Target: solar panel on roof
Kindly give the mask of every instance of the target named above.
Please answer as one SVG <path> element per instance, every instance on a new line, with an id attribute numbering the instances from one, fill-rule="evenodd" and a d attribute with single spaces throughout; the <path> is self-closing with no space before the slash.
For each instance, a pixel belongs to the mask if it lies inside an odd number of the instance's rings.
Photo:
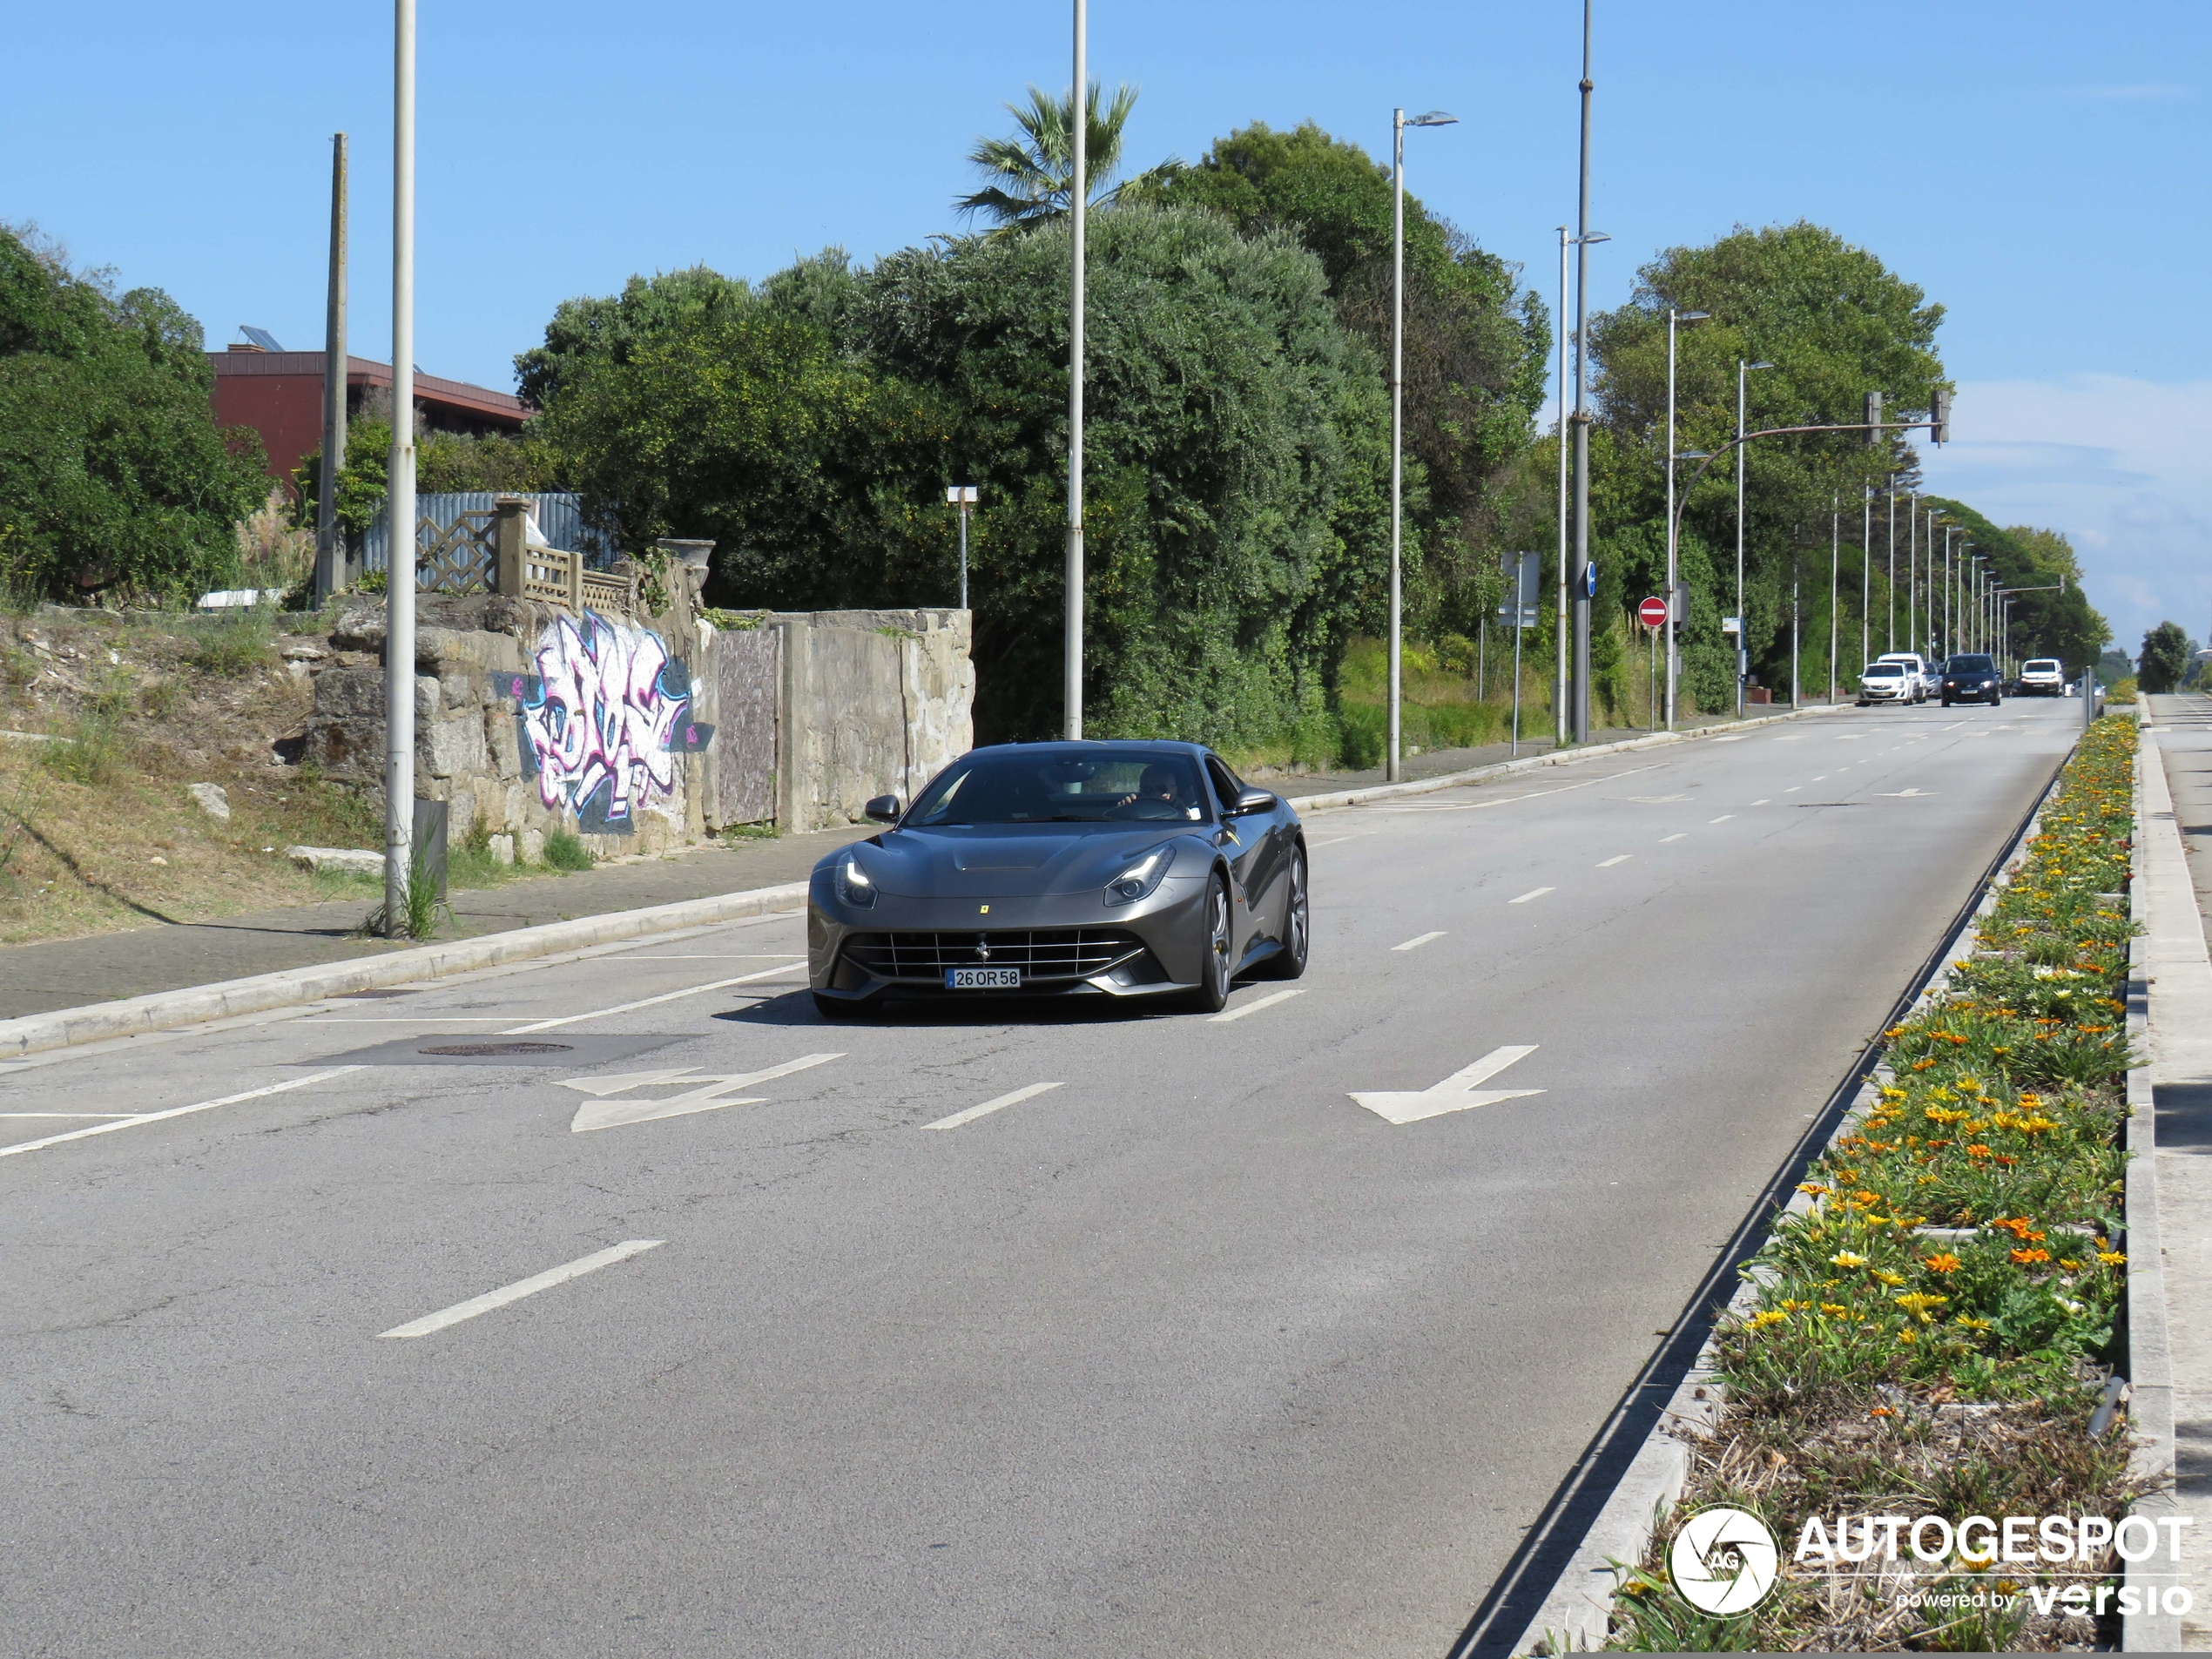
<path id="1" fill-rule="evenodd" d="M 248 325 L 240 325 L 240 331 L 251 343 L 267 352 L 281 352 L 283 348 L 270 332 L 265 329 Z"/>

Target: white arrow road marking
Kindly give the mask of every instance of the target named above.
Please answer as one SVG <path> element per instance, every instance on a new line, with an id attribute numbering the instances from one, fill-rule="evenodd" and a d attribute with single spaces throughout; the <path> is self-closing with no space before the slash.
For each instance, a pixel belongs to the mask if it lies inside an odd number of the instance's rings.
<path id="1" fill-rule="evenodd" d="M 1538 1045 L 1505 1045 L 1426 1090 L 1413 1092 L 1366 1092 L 1350 1095 L 1356 1103 L 1399 1126 L 1441 1115 L 1540 1094 L 1543 1089 L 1480 1090 L 1476 1086 L 1536 1051 Z"/>
<path id="2" fill-rule="evenodd" d="M 415 1338 L 427 1335 L 659 1246 L 664 1240 L 638 1239 L 624 1242 L 379 1333 L 378 1339 Z"/>
<path id="3" fill-rule="evenodd" d="M 1294 988 L 1278 991 L 1258 999 L 1242 1007 L 1212 1016 L 1211 1022 L 1231 1022 L 1303 994 L 1302 990 Z"/>
<path id="4" fill-rule="evenodd" d="M 664 1098 L 587 1104 L 579 1109 L 570 1126 L 574 1134 L 742 1104 L 766 1103 L 763 1099 L 737 1097 L 744 1089 L 843 1057 L 841 1054 L 813 1054 L 747 1075 L 698 1075 L 694 1067 L 588 1078 L 558 1080 L 561 1086 L 600 1097 L 638 1089 L 672 1084 L 686 1085 L 686 1092 Z"/>
<path id="5" fill-rule="evenodd" d="M 928 1130 L 950 1130 L 981 1117 L 1032 1098 L 1064 1085 L 1057 1081 L 1031 1084 L 921 1126 Z"/>
<path id="6" fill-rule="evenodd" d="M 1898 792 L 1873 792 L 1878 795 L 1886 798 L 1905 799 L 1917 798 L 1926 798 L 1933 792 L 1923 792 L 1916 787 L 1910 787 Z"/>
<path id="7" fill-rule="evenodd" d="M 1413 950 L 1446 935 L 1446 930 L 1437 930 L 1422 934 L 1391 948 L 1393 952 L 1406 952 Z"/>

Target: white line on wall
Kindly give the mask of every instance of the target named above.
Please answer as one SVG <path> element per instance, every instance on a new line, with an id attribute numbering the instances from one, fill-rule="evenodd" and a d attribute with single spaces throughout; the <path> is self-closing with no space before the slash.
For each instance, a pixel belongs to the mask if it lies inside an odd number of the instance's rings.
<path id="1" fill-rule="evenodd" d="M 948 1130 L 1062 1086 L 1061 1082 L 1044 1082 L 1026 1086 L 923 1125 L 924 1129 Z"/>
<path id="2" fill-rule="evenodd" d="M 361 1065 L 346 1065 L 280 1082 L 211 1100 L 171 1109 L 128 1116 L 82 1129 L 0 1148 L 0 1157 L 12 1156 L 148 1123 L 156 1122 L 303 1088 L 363 1069 Z"/>
<path id="3" fill-rule="evenodd" d="M 1391 948 L 1393 952 L 1406 952 L 1413 950 L 1446 935 L 1446 930 L 1435 930 L 1420 934 Z"/>
<path id="4" fill-rule="evenodd" d="M 428 1335 L 558 1285 L 659 1247 L 664 1241 L 655 1239 L 629 1240 L 381 1332 L 377 1339 L 416 1338 Z"/>
<path id="5" fill-rule="evenodd" d="M 1303 994 L 1302 989 L 1291 988 L 1278 991 L 1239 1008 L 1214 1015 L 1211 1022 L 1231 1022 Z"/>

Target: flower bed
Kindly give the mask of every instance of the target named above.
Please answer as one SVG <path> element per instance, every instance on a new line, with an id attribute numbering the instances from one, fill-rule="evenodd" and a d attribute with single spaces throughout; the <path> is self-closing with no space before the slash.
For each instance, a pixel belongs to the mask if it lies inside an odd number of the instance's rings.
<path id="1" fill-rule="evenodd" d="M 2089 1646 L 2100 1635 L 2093 1616 L 2036 1606 L 2025 1589 L 2108 1579 L 2110 1554 L 2061 1572 L 1949 1555 L 1941 1560 L 1792 1562 L 1808 1520 L 1841 1515 L 2121 1515 L 2132 1501 L 2125 1433 L 2087 1435 L 2102 1384 L 2118 1362 L 2126 1255 L 2114 1245 L 2122 1226 L 2127 903 L 2135 725 L 2108 717 L 2084 738 L 2020 865 L 1939 999 L 1890 1032 L 1879 1096 L 1818 1157 L 1801 1188 L 1811 1202 L 1783 1216 L 1747 1271 L 1757 1290 L 1716 1332 L 1716 1373 L 1727 1392 L 1710 1436 L 1694 1443 L 1690 1487 L 1615 1599 L 1612 1646 L 1677 1650 Z M 1671 1588 L 1665 1554 L 1682 1517 L 1716 1502 L 1752 1510 L 1782 1541 L 1780 1581 L 1752 1612 L 1728 1620 L 1697 1614 Z"/>

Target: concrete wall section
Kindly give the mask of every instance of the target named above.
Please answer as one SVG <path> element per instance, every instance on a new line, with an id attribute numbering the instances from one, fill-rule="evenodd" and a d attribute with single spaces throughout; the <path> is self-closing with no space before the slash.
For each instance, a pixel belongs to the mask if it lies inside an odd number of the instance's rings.
<path id="1" fill-rule="evenodd" d="M 827 612 L 777 617 L 783 636 L 783 733 L 778 784 L 778 821 L 786 830 L 801 832 L 860 821 L 866 800 L 887 792 L 907 800 L 943 766 L 973 745 L 974 671 L 968 654 L 969 617 L 964 611 L 919 610 Z"/>

